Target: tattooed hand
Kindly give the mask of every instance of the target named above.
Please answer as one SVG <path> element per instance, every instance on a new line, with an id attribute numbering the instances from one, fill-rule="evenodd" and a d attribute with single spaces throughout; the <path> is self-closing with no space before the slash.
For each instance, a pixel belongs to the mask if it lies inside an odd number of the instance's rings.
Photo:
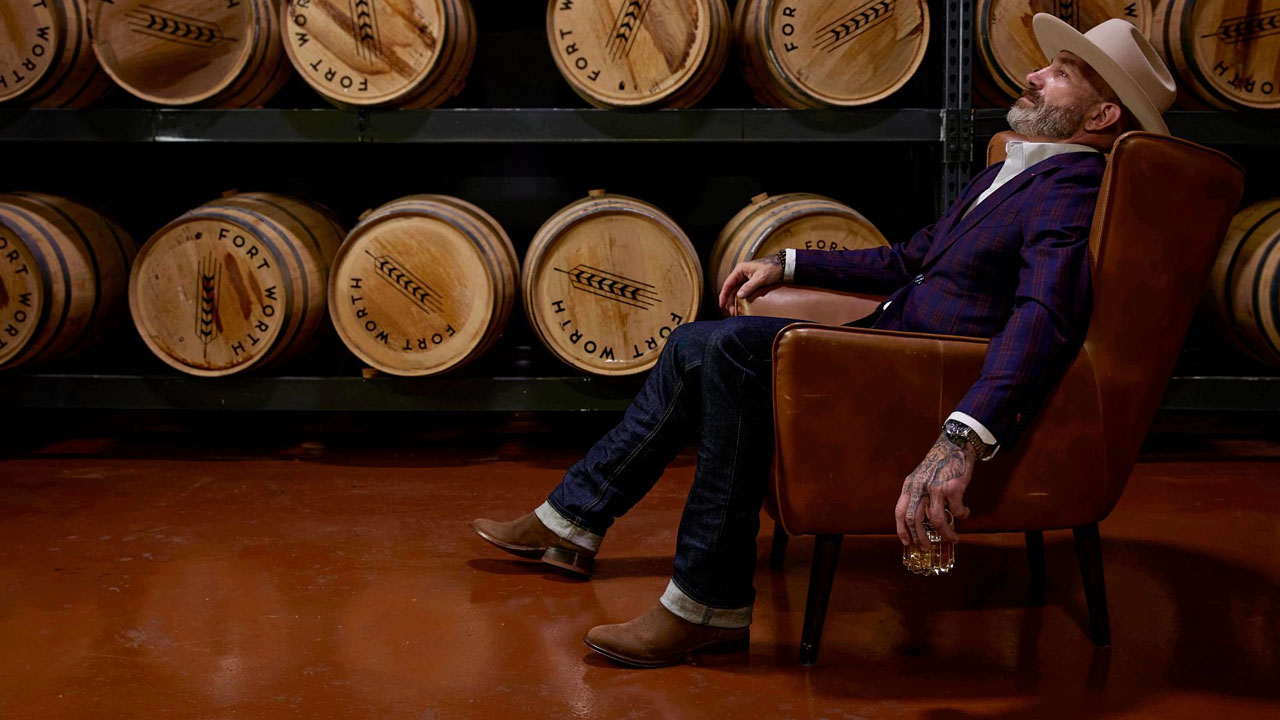
<path id="1" fill-rule="evenodd" d="M 944 510 L 948 508 L 956 519 L 963 519 L 970 515 L 962 500 L 964 491 L 971 479 L 975 456 L 974 448 L 967 442 L 962 449 L 951 443 L 943 432 L 938 438 L 923 461 L 906 479 L 895 511 L 897 533 L 903 545 L 914 544 L 926 550 L 931 547 L 924 526 L 926 517 L 942 538 L 953 542 L 958 541 L 958 536 L 948 524 Z"/>

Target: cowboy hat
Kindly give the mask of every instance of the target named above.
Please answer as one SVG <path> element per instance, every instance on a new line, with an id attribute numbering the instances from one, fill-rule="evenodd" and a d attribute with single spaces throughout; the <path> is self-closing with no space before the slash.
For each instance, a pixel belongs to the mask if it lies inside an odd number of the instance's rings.
<path id="1" fill-rule="evenodd" d="M 1083 34 L 1053 15 L 1038 12 L 1033 18 L 1033 27 L 1038 42 L 1046 57 L 1051 59 L 1064 50 L 1075 54 L 1090 66 L 1112 88 L 1123 105 L 1130 110 L 1144 130 L 1167 135 L 1169 131 L 1160 114 L 1174 102 L 1176 88 L 1172 75 L 1147 39 L 1134 25 L 1120 18 L 1110 19 L 1097 25 Z"/>

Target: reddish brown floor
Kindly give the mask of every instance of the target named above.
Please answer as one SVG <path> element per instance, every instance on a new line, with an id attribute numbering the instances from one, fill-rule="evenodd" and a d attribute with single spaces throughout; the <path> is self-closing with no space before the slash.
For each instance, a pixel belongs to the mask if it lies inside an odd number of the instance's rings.
<path id="1" fill-rule="evenodd" d="M 84 439 L 28 445 L 0 463 L 0 718 L 809 718 L 912 717 L 944 719 L 1074 717 L 1255 718 L 1280 716 L 1280 461 L 1275 445 L 1254 443 L 1245 459 L 1201 461 L 1150 459 L 1140 464 L 1116 512 L 1102 526 L 1114 641 L 1111 650 L 1095 650 L 1082 629 L 1087 621 L 1069 532 L 1047 534 L 1048 582 L 1043 605 L 1027 606 L 1027 570 L 1020 537 L 973 538 L 962 546 L 953 576 L 918 580 L 901 570 L 896 538 L 847 539 L 818 667 L 796 666 L 811 540 L 794 540 L 784 573 L 757 572 L 759 598 L 750 654 L 709 659 L 699 665 L 647 671 L 622 669 L 592 655 L 580 638 L 594 624 L 631 618 L 657 599 L 668 578 L 675 528 L 692 469 L 688 455 L 609 536 L 591 582 L 570 581 L 494 551 L 466 529 L 472 516 L 512 517 L 535 506 L 582 445 L 547 434 L 468 437 L 461 431 L 426 444 L 379 448 L 298 442 L 226 452 L 191 435 L 186 443 Z"/>

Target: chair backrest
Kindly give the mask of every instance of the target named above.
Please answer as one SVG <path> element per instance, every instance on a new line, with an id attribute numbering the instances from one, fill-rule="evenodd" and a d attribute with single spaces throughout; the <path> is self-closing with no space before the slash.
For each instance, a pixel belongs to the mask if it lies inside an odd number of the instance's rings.
<path id="1" fill-rule="evenodd" d="M 1087 354 L 1097 381 L 1106 467 L 1106 509 L 1118 501 L 1173 370 L 1193 314 L 1203 294 L 1211 268 L 1243 190 L 1243 173 L 1239 165 L 1226 155 L 1185 140 L 1151 133 L 1133 132 L 1120 137 L 1110 154 L 1091 230 L 1094 302 L 1090 324 L 1082 352 Z M 1018 136 L 1003 132 L 990 141 L 988 161 L 1003 161 L 1005 142 Z"/>
<path id="2" fill-rule="evenodd" d="M 1137 131 L 1121 137 L 1111 153 L 1093 221 L 1090 244 L 1093 258 L 1094 307 L 1084 349 L 1090 355 L 1098 382 L 1111 490 L 1110 507 L 1118 500 L 1170 378 L 1196 308 L 1204 294 L 1211 269 L 1243 192 L 1243 169 L 1227 155 L 1182 139 Z"/>

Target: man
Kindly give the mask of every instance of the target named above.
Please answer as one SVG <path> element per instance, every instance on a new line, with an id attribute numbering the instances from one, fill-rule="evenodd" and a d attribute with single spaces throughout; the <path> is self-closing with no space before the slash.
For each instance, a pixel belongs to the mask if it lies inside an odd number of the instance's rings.
<path id="1" fill-rule="evenodd" d="M 1009 159 L 980 173 L 940 221 L 894 247 L 842 252 L 784 250 L 780 257 L 743 263 L 733 271 L 720 292 L 720 306 L 732 316 L 736 301 L 779 281 L 889 295 L 873 315 L 853 323 L 861 327 L 991 337 L 981 375 L 952 414 L 926 457 L 906 480 L 895 510 L 900 541 L 929 547 L 924 524 L 928 519 L 946 540 L 958 539 L 945 520 L 946 508 L 959 520 L 969 516 L 962 499 L 975 463 L 1014 443 L 1084 338 L 1091 305 L 1088 235 L 1108 151 L 1122 133 L 1136 128 L 1168 134 L 1160 115 L 1175 97 L 1172 77 L 1138 30 L 1121 19 L 1110 20 L 1082 35 L 1051 15 L 1038 14 L 1032 24 L 1050 65 L 1027 76 L 1028 88 L 1007 115 L 1012 128 L 1030 141 L 1009 146 Z M 482 519 L 471 524 L 482 537 L 505 550 L 586 576 L 606 529 L 648 492 L 694 428 L 701 428 L 696 474 L 680 525 L 673 574 L 658 604 L 631 622 L 592 628 L 584 639 L 591 648 L 624 664 L 646 667 L 680 663 L 692 653 L 746 648 L 754 593 L 755 541 L 772 452 L 771 351 L 774 338 L 790 319 L 731 317 L 679 327 L 669 338 L 660 359 L 619 424 L 592 447 L 535 512 L 506 524 Z"/>

